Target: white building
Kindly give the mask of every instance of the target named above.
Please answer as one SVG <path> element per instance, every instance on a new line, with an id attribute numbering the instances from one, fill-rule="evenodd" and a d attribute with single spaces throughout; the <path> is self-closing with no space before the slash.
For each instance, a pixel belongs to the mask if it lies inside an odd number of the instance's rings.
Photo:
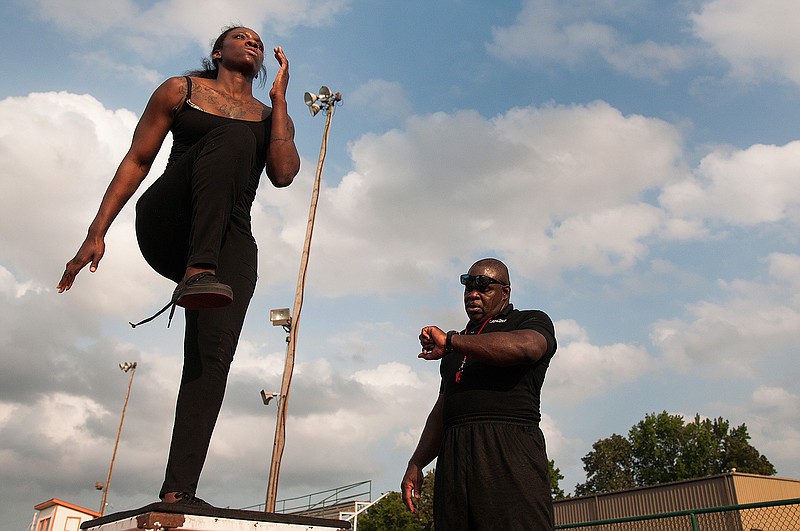
<path id="1" fill-rule="evenodd" d="M 94 519 L 100 516 L 99 512 L 94 511 L 54 498 L 36 505 L 34 508 L 37 512 L 34 516 L 30 531 L 79 531 L 81 524 L 86 521 Z"/>

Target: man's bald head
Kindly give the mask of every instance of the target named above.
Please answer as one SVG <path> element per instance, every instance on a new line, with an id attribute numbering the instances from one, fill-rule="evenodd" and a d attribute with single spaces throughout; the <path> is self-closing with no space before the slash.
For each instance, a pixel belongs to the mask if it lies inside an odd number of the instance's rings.
<path id="1" fill-rule="evenodd" d="M 471 274 L 483 274 L 491 277 L 507 285 L 510 285 L 510 278 L 507 266 L 501 261 L 495 258 L 484 258 L 474 263 L 469 270 Z"/>

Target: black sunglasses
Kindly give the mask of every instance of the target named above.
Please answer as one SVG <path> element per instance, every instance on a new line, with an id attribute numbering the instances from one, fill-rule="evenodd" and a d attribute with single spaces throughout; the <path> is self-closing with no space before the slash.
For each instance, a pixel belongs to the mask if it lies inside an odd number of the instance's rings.
<path id="1" fill-rule="evenodd" d="M 499 284 L 502 286 L 507 286 L 507 284 L 486 275 L 478 275 L 462 274 L 460 277 L 460 282 L 470 290 L 474 289 L 480 292 L 486 292 L 491 284 Z"/>

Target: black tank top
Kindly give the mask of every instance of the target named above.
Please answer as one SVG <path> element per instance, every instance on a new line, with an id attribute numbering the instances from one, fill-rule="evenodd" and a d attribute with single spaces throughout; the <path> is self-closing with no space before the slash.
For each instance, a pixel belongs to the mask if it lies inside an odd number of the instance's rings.
<path id="1" fill-rule="evenodd" d="M 185 76 L 187 83 L 187 91 L 186 98 L 176 113 L 170 130 L 173 137 L 173 142 L 167 165 L 167 169 L 193 146 L 207 134 L 218 127 L 232 123 L 241 123 L 246 125 L 253 131 L 256 141 L 256 155 L 248 184 L 242 196 L 234 208 L 234 218 L 246 222 L 246 228 L 249 233 L 250 223 L 250 211 L 259 183 L 261 174 L 265 167 L 266 151 L 271 129 L 271 115 L 260 121 L 254 121 L 242 120 L 216 115 L 206 112 L 191 102 L 192 81 L 189 77 Z"/>

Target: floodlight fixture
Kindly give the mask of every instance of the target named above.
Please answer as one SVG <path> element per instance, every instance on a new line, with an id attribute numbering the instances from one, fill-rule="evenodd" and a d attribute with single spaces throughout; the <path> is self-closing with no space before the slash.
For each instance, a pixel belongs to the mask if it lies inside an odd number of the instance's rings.
<path id="1" fill-rule="evenodd" d="M 269 318 L 273 326 L 282 326 L 286 327 L 291 326 L 291 314 L 289 308 L 283 308 L 279 309 L 274 309 L 270 310 Z"/>
<path id="2" fill-rule="evenodd" d="M 260 392 L 264 405 L 269 405 L 269 402 L 274 398 L 278 397 L 280 393 L 274 392 L 267 392 L 266 390 L 262 389 Z"/>
<path id="3" fill-rule="evenodd" d="M 314 103 L 309 106 L 312 116 L 316 116 L 316 115 L 322 108 L 322 106 L 318 103 Z"/>
<path id="4" fill-rule="evenodd" d="M 341 93 L 333 93 L 328 87 L 324 85 L 320 87 L 318 94 L 307 92 L 303 95 L 305 103 L 309 108 L 313 117 L 321 110 L 327 110 L 331 107 L 338 101 L 341 101 Z"/>
<path id="5" fill-rule="evenodd" d="M 122 371 L 127 373 L 129 370 L 134 369 L 137 367 L 137 362 L 124 362 L 119 364 L 119 367 Z"/>

